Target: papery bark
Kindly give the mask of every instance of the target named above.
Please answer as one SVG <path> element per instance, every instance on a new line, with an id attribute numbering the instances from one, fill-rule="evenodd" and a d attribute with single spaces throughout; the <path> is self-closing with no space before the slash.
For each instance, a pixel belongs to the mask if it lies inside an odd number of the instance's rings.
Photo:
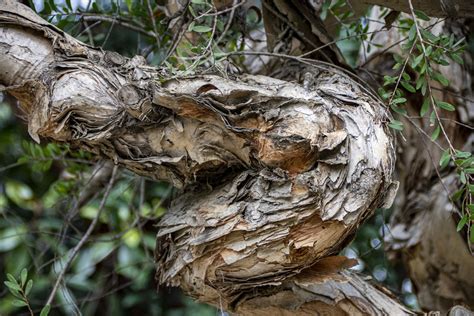
<path id="1" fill-rule="evenodd" d="M 8 92 L 18 98 L 27 117 L 30 135 L 37 141 L 44 138 L 69 144 L 107 158 L 141 175 L 158 180 L 167 180 L 182 191 L 158 225 L 157 248 L 157 277 L 160 283 L 180 286 L 188 294 L 205 302 L 246 315 L 260 306 L 267 312 L 308 314 L 317 309 L 338 313 L 381 314 L 410 314 L 397 301 L 359 277 L 341 270 L 353 264 L 349 260 L 335 256 L 350 240 L 360 223 L 378 207 L 390 207 L 398 184 L 392 180 L 395 152 L 393 138 L 387 126 L 390 117 L 383 104 L 358 82 L 350 78 L 347 74 L 317 63 L 306 68 L 302 82 L 297 83 L 260 76 L 198 75 L 174 77 L 165 70 L 147 66 L 140 56 L 129 59 L 114 53 L 88 47 L 47 23 L 16 2 L 7 1 L 0 4 L 0 82 Z"/>

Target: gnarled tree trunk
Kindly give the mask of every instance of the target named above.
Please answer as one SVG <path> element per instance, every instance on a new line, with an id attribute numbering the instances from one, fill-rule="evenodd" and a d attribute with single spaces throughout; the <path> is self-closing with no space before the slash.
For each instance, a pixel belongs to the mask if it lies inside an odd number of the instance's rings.
<path id="1" fill-rule="evenodd" d="M 202 301 L 242 313 L 287 313 L 312 314 L 315 310 L 355 314 L 410 314 L 397 301 L 359 277 L 341 270 L 353 264 L 351 260 L 336 255 L 349 240 L 363 219 L 370 215 L 375 208 L 389 206 L 397 188 L 392 178 L 394 163 L 394 143 L 387 126 L 388 115 L 382 104 L 349 76 L 329 67 L 315 64 L 307 68 L 304 82 L 300 84 L 259 76 L 240 76 L 196 75 L 184 78 L 174 78 L 163 69 L 148 67 L 140 57 L 128 59 L 116 54 L 87 47 L 39 18 L 32 11 L 12 1 L 0 4 L 0 82 L 8 92 L 17 97 L 27 117 L 30 135 L 37 141 L 43 138 L 64 142 L 107 158 L 139 174 L 153 179 L 166 180 L 183 191 L 159 224 L 157 244 L 157 278 L 162 283 L 178 285 L 190 295 Z"/>

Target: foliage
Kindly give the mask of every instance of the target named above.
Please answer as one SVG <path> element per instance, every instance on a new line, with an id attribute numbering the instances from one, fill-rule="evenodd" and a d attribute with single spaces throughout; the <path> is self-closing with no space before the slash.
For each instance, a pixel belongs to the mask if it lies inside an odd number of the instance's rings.
<path id="1" fill-rule="evenodd" d="M 432 131 L 430 139 L 442 149 L 442 145 L 435 143 L 442 135 L 446 144 L 439 162 L 440 170 L 447 168 L 451 163 L 459 177 L 459 183 L 460 189 L 450 197 L 453 203 L 459 202 L 461 207 L 458 231 L 467 225 L 469 243 L 474 243 L 474 202 L 473 198 L 474 190 L 474 158 L 470 152 L 464 152 L 455 148 L 444 127 L 441 112 L 445 111 L 452 112 L 456 110 L 453 104 L 437 98 L 434 93 L 433 83 L 438 82 L 444 87 L 449 87 L 449 81 L 443 74 L 440 67 L 453 65 L 447 59 L 451 59 L 452 63 L 463 64 L 462 55 L 466 47 L 465 38 L 456 39 L 454 34 L 434 34 L 431 30 L 437 22 L 431 23 L 431 19 L 421 11 L 413 10 L 411 18 L 403 17 L 399 22 L 403 35 L 407 35 L 401 45 L 402 55 L 394 55 L 395 64 L 392 69 L 400 71 L 396 76 L 384 75 L 384 88 L 379 88 L 379 93 L 387 102 L 394 114 L 410 120 L 410 116 L 404 107 L 412 94 L 419 93 L 424 97 L 419 112 L 419 118 L 429 117 L 429 124 Z M 403 131 L 403 122 L 393 119 L 388 125 L 395 130 Z"/>

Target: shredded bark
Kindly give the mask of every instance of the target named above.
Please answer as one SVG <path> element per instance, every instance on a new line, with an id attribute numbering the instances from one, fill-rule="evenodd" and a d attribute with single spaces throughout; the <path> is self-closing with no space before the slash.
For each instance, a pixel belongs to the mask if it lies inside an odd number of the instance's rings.
<path id="1" fill-rule="evenodd" d="M 0 8 L 0 64 L 5 65 L 0 75 L 0 83 L 19 100 L 27 116 L 30 135 L 37 141 L 43 138 L 67 143 L 109 159 L 140 175 L 157 180 L 166 180 L 182 191 L 158 225 L 156 258 L 157 262 L 157 278 L 160 283 L 179 286 L 188 294 L 204 302 L 236 310 L 264 292 L 276 299 L 290 287 L 292 295 L 301 296 L 304 291 L 314 293 L 301 307 L 332 306 L 347 311 L 358 309 L 364 314 L 369 306 L 383 301 L 396 310 L 407 312 L 403 307 L 359 278 L 338 271 L 348 265 L 333 258 L 348 242 L 360 223 L 378 207 L 390 207 L 397 187 L 393 174 L 395 152 L 393 138 L 387 126 L 390 116 L 380 101 L 367 94 L 358 83 L 345 74 L 330 67 L 307 67 L 306 82 L 291 82 L 262 76 L 202 74 L 179 78 L 173 77 L 165 70 L 147 66 L 142 57 L 129 58 L 86 46 L 43 21 L 18 3 L 7 1 Z M 319 266 L 318 276 L 303 284 L 301 272 Z M 384 314 L 386 306 L 371 307 L 370 314 Z M 336 293 L 332 296 L 324 297 L 327 287 Z"/>

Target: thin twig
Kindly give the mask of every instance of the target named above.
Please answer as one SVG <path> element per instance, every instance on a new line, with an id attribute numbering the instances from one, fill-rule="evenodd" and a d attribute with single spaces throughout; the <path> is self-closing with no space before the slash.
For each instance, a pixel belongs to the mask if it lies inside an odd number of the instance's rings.
<path id="1" fill-rule="evenodd" d="M 91 223 L 88 228 L 84 235 L 79 242 L 73 249 L 70 255 L 66 261 L 61 271 L 58 276 L 53 288 L 47 300 L 46 305 L 50 305 L 52 302 L 69 266 L 82 247 L 86 242 L 92 233 L 95 227 L 98 222 L 103 209 L 104 209 L 106 201 L 114 184 L 115 176 L 118 168 L 116 164 L 113 169 L 112 174 L 107 186 L 106 190 L 102 199 L 96 216 Z"/>
<path id="2" fill-rule="evenodd" d="M 159 50 L 160 43 L 161 43 L 158 31 L 156 25 L 156 21 L 155 17 L 153 13 L 153 10 L 150 3 L 150 0 L 146 0 L 147 8 L 152 24 L 152 25 L 154 32 L 154 36 L 156 40 L 156 45 Z"/>
<path id="3" fill-rule="evenodd" d="M 369 86 L 366 86 L 363 79 L 361 77 L 345 68 L 332 63 L 319 60 L 315 60 L 307 58 L 301 58 L 301 57 L 284 54 L 276 53 L 265 52 L 249 51 L 237 51 L 235 52 L 230 52 L 224 55 L 226 56 L 239 55 L 271 56 L 275 57 L 288 59 L 297 61 L 303 64 L 313 67 L 329 71 L 336 69 L 340 71 L 344 74 L 354 79 L 354 83 L 363 91 L 376 100 L 378 100 L 382 106 L 386 107 L 380 96 Z"/>
<path id="4" fill-rule="evenodd" d="M 429 84 L 428 87 L 430 98 L 431 104 L 439 125 L 444 136 L 448 144 L 450 150 L 453 156 L 455 155 L 455 150 L 450 140 L 440 119 L 438 112 L 436 108 L 436 104 Z M 429 64 L 429 60 L 427 58 L 426 50 L 421 32 L 418 25 L 416 15 L 411 0 L 408 0 L 409 5 L 411 13 L 414 23 L 417 34 L 423 53 L 424 58 L 426 63 Z"/>
<path id="5" fill-rule="evenodd" d="M 94 22 L 97 21 L 108 22 L 113 24 L 117 24 L 121 26 L 125 27 L 138 32 L 142 34 L 147 36 L 156 38 L 157 34 L 156 33 L 151 31 L 147 31 L 137 26 L 131 24 L 120 19 L 113 17 L 104 16 L 98 15 L 85 15 L 81 18 L 85 21 L 90 21 Z"/>

